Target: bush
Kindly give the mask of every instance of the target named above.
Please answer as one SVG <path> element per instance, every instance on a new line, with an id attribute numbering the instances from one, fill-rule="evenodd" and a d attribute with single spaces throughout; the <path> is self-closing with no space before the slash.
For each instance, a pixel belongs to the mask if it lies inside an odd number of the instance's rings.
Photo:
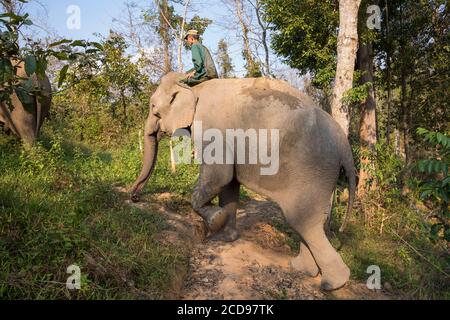
<path id="1" fill-rule="evenodd" d="M 447 135 L 437 132 L 431 132 L 420 127 L 416 132 L 423 137 L 425 141 L 429 143 L 429 146 L 434 148 L 435 156 L 418 161 L 414 166 L 414 170 L 422 174 L 419 178 L 412 182 L 420 194 L 420 199 L 424 201 L 431 210 L 430 218 L 431 222 L 427 222 L 426 226 L 429 230 L 431 238 L 435 240 L 444 239 L 450 243 L 450 226 L 449 221 L 450 217 L 449 206 L 450 184 L 449 170 L 450 158 L 450 139 Z"/>

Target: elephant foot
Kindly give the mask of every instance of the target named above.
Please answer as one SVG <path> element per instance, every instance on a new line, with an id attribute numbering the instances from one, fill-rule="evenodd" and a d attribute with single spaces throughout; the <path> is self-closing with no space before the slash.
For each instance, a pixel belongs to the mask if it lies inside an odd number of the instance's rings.
<path id="1" fill-rule="evenodd" d="M 314 277 L 318 276 L 319 272 L 319 268 L 318 268 L 316 263 L 309 252 L 307 253 L 309 254 L 303 254 L 301 253 L 297 256 L 291 259 L 290 264 L 293 269 L 302 273 L 310 277 Z"/>
<path id="2" fill-rule="evenodd" d="M 350 270 L 345 264 L 341 267 L 336 269 L 332 269 L 331 271 L 322 272 L 321 287 L 322 290 L 329 291 L 336 290 L 341 288 L 346 284 L 349 279 L 350 275 Z"/>
<path id="3" fill-rule="evenodd" d="M 209 210 L 208 209 L 207 215 L 205 219 L 207 225 L 210 231 L 214 233 L 218 231 L 224 226 L 227 221 L 228 217 L 228 213 L 224 210 L 222 208 L 216 209 L 218 208 L 213 208 Z"/>
<path id="4" fill-rule="evenodd" d="M 240 237 L 240 235 L 236 228 L 225 228 L 225 229 L 217 233 L 212 235 L 209 239 L 209 240 L 216 241 L 228 242 L 232 242 L 236 240 Z"/>

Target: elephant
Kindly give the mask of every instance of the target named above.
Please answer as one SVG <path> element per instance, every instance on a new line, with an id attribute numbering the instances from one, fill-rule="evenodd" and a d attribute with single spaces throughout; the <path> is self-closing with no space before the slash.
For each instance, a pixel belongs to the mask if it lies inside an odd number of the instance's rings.
<path id="1" fill-rule="evenodd" d="M 31 112 L 27 111 L 22 103 L 16 93 L 14 93 L 10 96 L 13 108 L 12 111 L 4 101 L 0 102 L 0 122 L 4 123 L 6 128 L 10 130 L 29 145 L 33 144 L 39 135 L 43 121 L 48 114 L 51 105 L 52 95 L 52 91 L 50 82 L 47 76 L 43 79 L 39 79 L 36 75 L 32 75 L 32 84 L 40 90 L 40 97 L 35 96 Z M 23 62 L 18 64 L 17 73 L 17 77 L 27 78 Z"/>
<path id="2" fill-rule="evenodd" d="M 321 288 L 325 290 L 335 290 L 345 285 L 350 275 L 350 270 L 325 236 L 324 226 L 332 207 L 332 198 L 342 166 L 349 181 L 349 202 L 342 229 L 352 208 L 355 193 L 356 173 L 352 152 L 347 137 L 341 127 L 330 115 L 314 104 L 313 100 L 283 81 L 262 78 L 254 79 L 218 79 L 210 80 L 191 88 L 179 83 L 182 74 L 171 72 L 162 77 L 159 85 L 150 100 L 149 114 L 145 123 L 143 164 L 141 172 L 131 189 L 131 201 L 139 201 L 141 192 L 152 173 L 157 159 L 158 142 L 164 134 L 171 135 L 182 127 L 196 136 L 196 123 L 201 123 L 203 129 L 212 129 L 223 133 L 230 128 L 248 130 L 252 128 L 278 130 L 279 170 L 274 174 L 261 175 L 263 163 L 238 163 L 234 157 L 232 162 L 201 162 L 199 177 L 192 194 L 191 204 L 195 212 L 201 216 L 211 232 L 211 240 L 234 241 L 240 236 L 236 228 L 236 213 L 241 185 L 272 200 L 279 205 L 287 222 L 300 234 L 302 240 L 299 253 L 290 263 L 293 268 L 313 277 L 321 275 Z M 219 199 L 218 207 L 210 202 L 217 195 Z M 232 146 L 228 140 L 224 148 L 235 149 L 234 140 Z M 202 147 L 208 147 L 208 141 L 200 141 Z M 244 148 L 249 153 L 249 145 Z M 272 144 L 271 151 L 275 151 Z"/>

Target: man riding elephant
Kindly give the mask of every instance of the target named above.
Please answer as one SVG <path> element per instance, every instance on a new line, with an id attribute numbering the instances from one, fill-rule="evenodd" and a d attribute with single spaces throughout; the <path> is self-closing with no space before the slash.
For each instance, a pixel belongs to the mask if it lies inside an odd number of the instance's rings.
<path id="1" fill-rule="evenodd" d="M 209 51 L 199 40 L 198 30 L 189 30 L 185 37 L 187 44 L 191 47 L 192 59 L 194 66 L 195 67 L 186 72 L 186 78 L 182 79 L 181 82 L 190 86 L 194 86 L 203 82 L 211 79 L 218 78 L 218 74 L 211 55 Z"/>
<path id="2" fill-rule="evenodd" d="M 162 77 L 159 86 L 150 99 L 149 112 L 144 131 L 144 151 L 142 169 L 131 189 L 131 200 L 137 202 L 146 183 L 152 175 L 157 159 L 158 144 L 164 134 L 172 136 L 180 129 L 190 131 L 200 165 L 198 178 L 191 197 L 192 208 L 203 220 L 210 233 L 210 239 L 230 242 L 238 239 L 239 233 L 236 223 L 236 214 L 239 203 L 241 185 L 276 202 L 281 209 L 286 220 L 301 238 L 299 253 L 291 262 L 291 266 L 296 270 L 313 277 L 321 273 L 321 287 L 327 291 L 343 287 L 350 277 L 350 270 L 325 234 L 324 224 L 331 212 L 334 194 L 341 169 L 344 168 L 349 180 L 349 197 L 346 218 L 351 211 L 355 193 L 356 179 L 352 150 L 346 135 L 338 123 L 327 113 L 316 105 L 312 99 L 282 81 L 262 78 L 230 79 L 214 79 L 192 87 L 178 82 L 184 74 L 171 72 Z M 218 203 L 211 202 L 218 196 Z"/>

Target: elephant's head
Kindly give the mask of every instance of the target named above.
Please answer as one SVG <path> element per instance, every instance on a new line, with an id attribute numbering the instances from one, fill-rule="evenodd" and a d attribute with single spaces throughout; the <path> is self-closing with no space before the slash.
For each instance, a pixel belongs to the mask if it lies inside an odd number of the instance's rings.
<path id="1" fill-rule="evenodd" d="M 161 78 L 160 84 L 150 100 L 150 109 L 148 117 L 146 121 L 144 132 L 144 149 L 143 166 L 140 174 L 133 186 L 131 192 L 133 201 L 139 201 L 139 194 L 152 174 L 156 161 L 157 156 L 158 142 L 163 134 L 172 135 L 177 129 L 190 127 L 193 121 L 196 105 L 198 99 L 191 88 L 180 83 L 179 80 L 183 75 L 179 73 L 171 72 Z"/>

